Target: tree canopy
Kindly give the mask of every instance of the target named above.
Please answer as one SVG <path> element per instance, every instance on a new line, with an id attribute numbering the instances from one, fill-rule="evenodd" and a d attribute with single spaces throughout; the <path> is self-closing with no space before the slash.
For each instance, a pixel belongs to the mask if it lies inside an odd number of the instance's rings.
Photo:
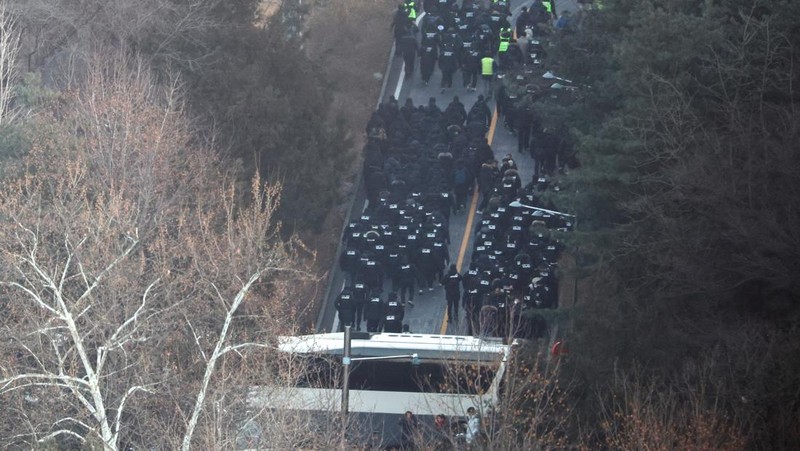
<path id="1" fill-rule="evenodd" d="M 15 18 L 21 39 L 20 53 L 23 71 L 43 73 L 42 82 L 50 88 L 61 89 L 81 77 L 94 54 L 122 52 L 145 61 L 159 84 L 178 83 L 186 93 L 186 111 L 192 117 L 193 139 L 211 143 L 240 168 L 240 181 L 245 185 L 257 171 L 270 180 L 283 184 L 284 201 L 277 215 L 299 229 L 317 230 L 337 202 L 341 177 L 352 161 L 347 132 L 331 111 L 332 96 L 318 66 L 305 55 L 301 35 L 289 31 L 282 20 L 296 4 L 282 1 L 280 10 L 270 17 L 258 18 L 259 2 L 254 0 L 182 2 L 177 0 L 115 1 L 96 0 L 83 2 L 34 0 L 9 4 L 9 14 Z"/>
<path id="2" fill-rule="evenodd" d="M 800 396 L 789 387 L 800 387 L 797 331 L 800 309 L 800 246 L 798 224 L 800 161 L 798 151 L 798 62 L 800 55 L 800 8 L 792 1 L 616 1 L 605 1 L 603 9 L 584 12 L 578 33 L 561 36 L 555 56 L 560 72 L 591 87 L 585 101 L 573 107 L 571 124 L 581 168 L 564 176 L 565 201 L 575 202 L 587 245 L 580 248 L 593 270 L 592 291 L 585 295 L 584 312 L 576 317 L 574 339 L 578 343 L 574 365 L 589 386 L 613 380 L 615 370 L 635 371 L 673 389 L 693 380 L 678 390 L 685 399 L 697 396 L 704 383 L 714 389 L 701 397 L 704 406 L 720 406 L 750 447 L 775 449 L 798 447 L 800 433 L 783 428 L 800 410 Z"/>

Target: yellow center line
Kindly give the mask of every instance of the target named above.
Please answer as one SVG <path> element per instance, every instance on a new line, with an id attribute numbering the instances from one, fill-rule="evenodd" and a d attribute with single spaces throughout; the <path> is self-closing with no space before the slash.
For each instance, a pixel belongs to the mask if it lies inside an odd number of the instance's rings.
<path id="1" fill-rule="evenodd" d="M 464 233 L 456 262 L 456 269 L 460 274 L 472 231 L 472 227 L 475 217 L 478 202 L 479 192 L 477 182 L 473 190 L 473 194 L 469 209 Z M 492 117 L 489 130 L 487 134 L 487 141 L 490 146 L 492 143 L 498 118 L 497 110 L 495 107 Z M 445 308 L 444 316 L 442 324 L 440 328 L 440 335 L 446 334 L 448 323 L 449 321 L 447 308 Z"/>
<path id="2" fill-rule="evenodd" d="M 490 128 L 487 134 L 487 142 L 490 146 L 492 144 L 498 119 L 498 115 L 496 107 L 493 112 L 492 119 L 491 118 Z"/>
<path id="3" fill-rule="evenodd" d="M 461 244 L 459 253 L 456 264 L 456 268 L 460 273 L 465 256 L 474 219 L 479 195 L 477 183 L 474 187 L 473 195 L 465 228 L 465 233 Z M 446 311 L 444 315 L 448 315 Z"/>

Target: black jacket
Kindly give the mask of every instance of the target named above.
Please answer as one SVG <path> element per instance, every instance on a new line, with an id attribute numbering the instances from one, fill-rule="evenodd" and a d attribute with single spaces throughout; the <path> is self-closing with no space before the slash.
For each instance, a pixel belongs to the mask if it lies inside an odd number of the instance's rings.
<path id="1" fill-rule="evenodd" d="M 379 296 L 373 296 L 367 303 L 365 307 L 365 316 L 367 320 L 372 321 L 378 321 L 382 320 L 385 316 L 386 312 L 386 305 L 383 301 Z"/>

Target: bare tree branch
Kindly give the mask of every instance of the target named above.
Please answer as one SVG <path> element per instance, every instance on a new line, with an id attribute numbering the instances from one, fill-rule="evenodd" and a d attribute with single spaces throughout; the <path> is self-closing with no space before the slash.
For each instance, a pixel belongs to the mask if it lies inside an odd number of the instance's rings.
<path id="1" fill-rule="evenodd" d="M 12 108 L 13 92 L 16 81 L 16 61 L 20 46 L 20 36 L 17 30 L 17 25 L 13 17 L 6 8 L 6 1 L 0 2 L 0 126 L 12 121 L 19 113 Z"/>

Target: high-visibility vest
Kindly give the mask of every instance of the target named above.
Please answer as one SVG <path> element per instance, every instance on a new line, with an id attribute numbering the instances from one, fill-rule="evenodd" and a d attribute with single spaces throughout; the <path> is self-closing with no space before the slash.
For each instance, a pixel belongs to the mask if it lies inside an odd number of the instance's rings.
<path id="1" fill-rule="evenodd" d="M 481 60 L 481 74 L 484 75 L 493 75 L 493 69 L 494 59 L 491 57 L 483 57 Z"/>
<path id="2" fill-rule="evenodd" d="M 417 16 L 415 4 L 413 1 L 406 1 L 403 6 L 406 11 L 407 11 L 409 19 L 414 20 L 415 20 Z"/>
<path id="3" fill-rule="evenodd" d="M 511 36 L 511 31 L 506 28 L 502 28 L 499 34 L 499 47 L 498 52 L 506 52 L 509 48 Z"/>
<path id="4" fill-rule="evenodd" d="M 542 4 L 545 8 L 548 14 L 552 14 L 552 2 L 549 0 L 542 0 Z"/>

